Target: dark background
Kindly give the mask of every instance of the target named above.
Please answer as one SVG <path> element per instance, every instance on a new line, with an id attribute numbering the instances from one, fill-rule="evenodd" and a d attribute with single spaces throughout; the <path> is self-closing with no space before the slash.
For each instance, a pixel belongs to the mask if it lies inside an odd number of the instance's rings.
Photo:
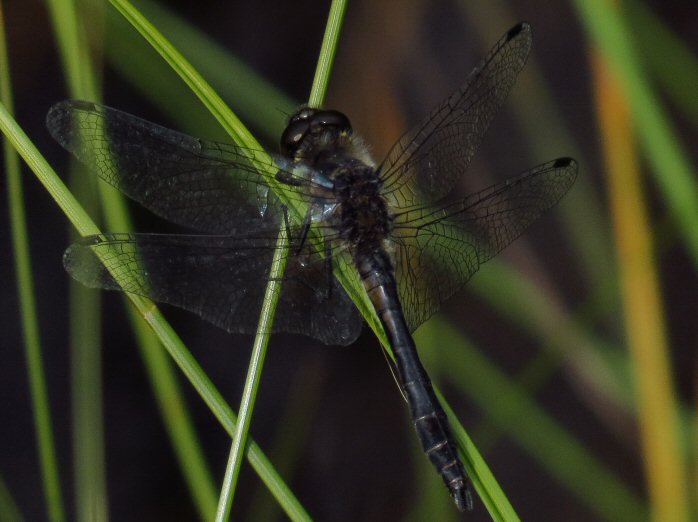
<path id="1" fill-rule="evenodd" d="M 603 169 L 591 89 L 587 40 L 572 8 L 567 2 L 512 1 L 505 18 L 490 17 L 488 26 L 454 2 L 350 2 L 326 103 L 345 112 L 379 159 L 398 136 L 458 85 L 506 30 L 522 19 L 530 22 L 534 30 L 533 58 L 558 103 L 558 115 L 571 131 L 577 145 L 539 157 L 528 150 L 510 110 L 502 109 L 458 191 L 464 194 L 560 155 L 580 158 L 580 173 L 604 205 Z M 303 397 L 304 422 L 300 452 L 283 475 L 310 514 L 318 520 L 394 520 L 408 518 L 427 480 L 418 475 L 425 472 L 403 403 L 373 334 L 368 329 L 351 348 L 325 347 L 309 339 L 280 335 L 272 340 L 250 434 L 266 452 L 299 426 L 281 425 L 287 397 Z M 161 421 L 129 326 L 120 295 L 104 294 L 104 398 L 109 511 L 113 520 L 194 520 L 197 516 Z M 176 13 L 251 66 L 259 74 L 300 103 L 308 96 L 329 2 L 166 2 Z M 53 200 L 25 167 L 25 195 L 42 342 L 62 483 L 69 514 L 73 513 L 67 294 L 68 278 L 61 266 L 61 254 L 69 242 L 69 224 Z M 3 286 L 0 314 L 4 335 L 0 373 L 0 471 L 27 520 L 42 520 L 45 516 L 21 336 L 7 213 L 3 211 L 0 232 L 4 255 L 0 256 Z M 49 106 L 68 96 L 45 3 L 27 0 L 4 2 L 17 120 L 59 174 L 67 169 L 67 156 L 42 127 Z M 633 417 L 610 415 L 605 405 L 593 404 L 594 391 L 575 381 L 573 370 L 563 366 L 536 391 L 536 402 L 641 498 L 646 498 L 640 449 Z M 523 520 L 591 520 L 598 516 L 511 439 L 497 431 L 493 440 L 474 440 Z M 557 217 L 547 217 L 503 257 L 542 286 L 550 285 L 563 308 L 575 311 L 592 293 L 566 240 L 564 229 Z M 450 321 L 513 378 L 543 344 L 466 289 L 444 305 L 442 317 Z M 681 245 L 668 247 L 660 257 L 663 295 L 680 397 L 689 402 L 696 341 L 696 276 Z M 227 335 L 192 315 L 165 307 L 165 314 L 234 410 L 242 389 L 252 338 Z M 221 480 L 229 448 L 229 438 L 185 380 L 180 379 L 214 478 Z M 104 74 L 104 103 L 175 128 L 180 125 L 144 97 L 107 62 Z M 654 11 L 692 50 L 697 48 L 698 9 L 689 2 L 653 2 Z M 624 351 L 621 308 L 615 298 L 590 329 Z M 232 517 L 249 521 L 250 508 L 263 485 L 248 465 L 244 465 Z M 487 426 L 487 415 L 445 383 L 444 390 L 466 430 Z M 675 111 L 685 148 L 695 156 L 696 131 Z M 168 226 L 137 210 L 137 230 L 159 231 Z M 660 221 L 665 211 L 650 182 L 648 190 L 654 220 Z M 489 520 L 479 499 L 469 520 Z M 608 245 L 609 280 L 615 277 L 612 246 Z M 273 151 L 277 144 L 261 134 L 265 144 Z M 203 128 L 185 130 L 214 138 Z M 530 63 L 520 81 L 530 81 Z M 541 139 L 555 131 L 540 127 Z M 237 111 L 239 101 L 225 99 Z M 278 132 L 285 119 L 279 110 Z"/>

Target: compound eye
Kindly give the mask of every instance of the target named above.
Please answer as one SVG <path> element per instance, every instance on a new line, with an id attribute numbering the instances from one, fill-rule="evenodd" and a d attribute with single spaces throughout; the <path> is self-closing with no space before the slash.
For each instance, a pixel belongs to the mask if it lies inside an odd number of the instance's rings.
<path id="1" fill-rule="evenodd" d="M 303 107 L 294 114 L 291 119 L 292 122 L 297 121 L 304 120 L 308 120 L 318 112 L 318 109 L 309 107 Z"/>
<path id="2" fill-rule="evenodd" d="M 351 124 L 347 116 L 338 111 L 332 110 L 325 110 L 316 112 L 313 116 L 310 124 L 311 132 L 320 132 L 323 128 L 332 127 L 342 132 L 351 133 L 352 129 Z"/>
<path id="3" fill-rule="evenodd" d="M 288 157 L 293 157 L 299 145 L 309 130 L 310 124 L 307 118 L 301 119 L 295 117 L 288 125 L 282 134 L 280 140 L 280 147 L 282 154 Z"/>

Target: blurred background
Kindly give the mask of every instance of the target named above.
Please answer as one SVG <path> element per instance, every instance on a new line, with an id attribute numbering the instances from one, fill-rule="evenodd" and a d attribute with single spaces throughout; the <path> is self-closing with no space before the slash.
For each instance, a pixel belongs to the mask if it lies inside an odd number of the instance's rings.
<path id="1" fill-rule="evenodd" d="M 556 157 L 573 156 L 581 165 L 577 182 L 562 203 L 496 259 L 484 265 L 469 284 L 417 331 L 417 344 L 427 369 L 484 457 L 518 515 L 525 520 L 687 520 L 696 515 L 696 361 L 698 302 L 698 195 L 693 167 L 697 158 L 698 9 L 692 1 L 623 2 L 613 8 L 602 2 L 357 0 L 349 3 L 325 105 L 345 112 L 379 161 L 398 137 L 452 91 L 510 27 L 525 19 L 533 26 L 534 44 L 531 58 L 456 191 L 462 196 Z M 47 432 L 35 426 L 22 327 L 8 211 L 2 212 L 2 361 L 0 371 L 0 519 L 51 520 L 211 520 L 229 449 L 229 436 L 180 372 L 170 364 L 179 394 L 162 389 L 129 318 L 130 305 L 117 293 L 88 292 L 86 298 L 74 297 L 60 257 L 74 235 L 62 211 L 22 163 L 30 259 L 59 487 L 46 502 L 37 439 Z M 310 515 L 317 520 L 463 520 L 418 447 L 406 409 L 374 335 L 367 328 L 357 343 L 347 348 L 327 347 L 309 339 L 280 334 L 272 339 L 250 433 Z M 71 28 L 63 2 L 13 0 L 2 3 L 16 119 L 61 178 L 68 180 L 69 156 L 48 136 L 43 120 L 52 103 L 97 92 L 106 104 L 196 136 L 228 141 L 226 134 L 170 68 L 110 5 L 78 0 L 78 39 L 83 61 L 97 70 L 92 91 L 70 77 L 66 48 Z M 269 150 L 275 151 L 287 115 L 308 97 L 330 2 L 138 1 L 133 3 L 179 49 Z M 229 335 L 185 312 L 163 306 L 164 313 L 225 399 L 237 410 L 252 342 L 249 336 Z M 287 519 L 252 468 L 244 463 L 232 519 L 259 521 Z M 148 232 L 176 230 L 131 204 L 135 231 Z M 183 457 L 173 416 L 193 427 L 194 451 Z M 476 494 L 472 521 L 491 519 Z M 70 185 L 79 198 L 92 177 L 83 174 Z M 189 414 L 172 414 L 180 396 Z M 96 206 L 86 202 L 94 219 L 101 218 Z"/>

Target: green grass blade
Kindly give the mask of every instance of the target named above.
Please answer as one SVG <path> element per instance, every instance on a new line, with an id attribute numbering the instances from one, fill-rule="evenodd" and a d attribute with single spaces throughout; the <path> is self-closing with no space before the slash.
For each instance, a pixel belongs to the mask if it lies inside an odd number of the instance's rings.
<path id="1" fill-rule="evenodd" d="M 98 333 L 93 326 L 99 324 L 99 307 L 91 301 L 99 300 L 100 294 L 75 285 L 71 289 L 71 308 L 78 307 L 71 317 L 78 317 L 77 326 L 70 329 L 74 332 L 73 350 L 74 400 L 73 414 L 75 418 L 74 445 L 78 518 L 82 520 L 105 520 L 107 506 L 104 473 L 105 466 L 97 464 L 104 461 L 102 432 L 100 391 L 101 368 L 100 351 L 96 350 Z M 202 520 L 210 520 L 215 508 L 215 496 L 212 479 L 171 366 L 162 353 L 152 332 L 143 327 L 142 319 L 131 313 L 130 317 L 164 422 L 182 471 Z M 84 37 L 86 31 L 77 29 L 80 23 L 89 25 L 92 33 L 103 24 L 103 4 L 93 2 L 92 10 L 84 9 L 83 16 L 79 21 L 72 2 L 55 0 L 51 2 L 55 30 L 63 62 L 69 79 L 69 90 L 72 98 L 99 100 L 94 73 L 86 56 L 88 51 Z M 103 205 L 109 229 L 132 230 L 122 199 L 112 190 L 100 186 Z M 82 179 L 74 185 L 79 188 L 88 185 Z"/>
<path id="2" fill-rule="evenodd" d="M 326 94 L 340 32 L 347 4 L 346 0 L 333 0 L 327 22 L 320 53 L 316 69 L 308 102 L 308 106 L 313 107 L 321 107 Z"/>
<path id="3" fill-rule="evenodd" d="M 653 80 L 660 85 L 681 111 L 692 120 L 694 125 L 698 126 L 698 99 L 695 95 L 695 87 L 698 83 L 698 61 L 695 50 L 692 50 L 673 33 L 671 29 L 660 20 L 652 11 L 645 2 L 634 0 L 624 2 L 625 12 L 635 33 L 644 36 L 635 40 L 648 67 L 651 71 Z"/>
<path id="4" fill-rule="evenodd" d="M 454 437 L 462 453 L 462 461 L 469 479 L 492 519 L 498 522 L 514 522 L 520 520 L 513 507 L 479 452 L 470 438 L 457 420 L 455 413 L 439 394 L 440 399 L 451 422 Z"/>
<path id="5" fill-rule="evenodd" d="M 24 519 L 9 490 L 3 477 L 0 475 L 0 520 L 18 522 L 23 522 Z"/>
<path id="6" fill-rule="evenodd" d="M 272 142 L 276 142 L 283 128 L 284 117 L 292 112 L 299 104 L 260 76 L 241 60 L 235 57 L 208 36 L 172 12 L 149 0 L 141 0 L 138 4 L 144 14 L 166 35 L 170 35 L 174 45 L 186 50 L 187 57 L 195 68 L 225 100 L 234 101 L 236 112 L 242 120 L 250 123 L 256 131 Z M 108 24 L 106 52 L 109 63 L 147 99 L 167 115 L 184 131 L 197 135 L 194 130 L 206 129 L 207 138 L 223 140 L 227 137 L 207 112 L 202 110 L 199 103 L 187 87 L 147 43 L 135 32 L 125 19 L 114 10 L 110 10 L 107 19 Z"/>
<path id="7" fill-rule="evenodd" d="M 251 420 L 262 371 L 262 367 L 271 334 L 272 326 L 281 289 L 281 283 L 286 263 L 286 255 L 288 251 L 288 239 L 283 224 L 279 232 L 279 237 L 273 259 L 254 343 L 251 360 L 239 410 L 239 421 L 233 439 L 217 511 L 216 522 L 222 522 L 228 519 L 241 466 L 242 456 L 245 450 Z M 335 52 L 343 15 L 346 5 L 345 0 L 335 0 L 330 10 L 328 21 L 309 101 L 309 106 L 320 106 L 324 98 Z"/>
<path id="8" fill-rule="evenodd" d="M 129 2 L 125 0 L 111 0 L 111 3 L 163 58 L 197 96 L 231 137 L 239 144 L 251 149 L 258 150 L 262 149 L 258 142 L 226 105 L 220 97 L 172 44 Z"/>
<path id="9" fill-rule="evenodd" d="M 210 89 L 197 74 L 193 74 L 190 67 L 180 54 L 176 52 L 154 28 L 142 19 L 141 15 L 137 13 L 133 7 L 123 1 L 113 2 L 127 18 L 162 55 L 168 63 L 176 70 L 193 89 L 219 120 L 223 122 L 223 110 L 216 106 L 217 102 L 215 97 L 210 97 Z M 386 343 L 385 337 L 379 324 L 355 273 L 349 273 L 339 272 L 337 276 L 364 315 L 371 326 L 385 345 Z M 231 126 L 223 124 L 236 141 L 246 146 L 255 148 L 255 144 L 251 145 L 237 137 L 235 132 L 229 130 Z M 273 179 L 269 184 L 274 188 Z"/>
<path id="10" fill-rule="evenodd" d="M 288 248 L 288 239 L 285 232 L 285 226 L 281 226 L 269 274 L 269 278 L 265 293 L 257 331 L 254 342 L 251 359 L 239 409 L 239 418 L 233 438 L 231 450 L 220 496 L 216 518 L 216 522 L 224 522 L 228 519 L 241 467 L 242 457 L 244 455 L 255 402 L 260 383 L 263 365 L 268 346 L 282 284 L 282 280 L 286 264 Z"/>
<path id="11" fill-rule="evenodd" d="M 108 498 L 106 484 L 106 469 L 104 423 L 102 403 L 101 295 L 71 281 L 68 297 L 69 305 L 69 333 L 71 372 L 71 403 L 75 503 L 76 507 L 76 521 L 108 521 Z M 71 97 L 81 99 L 95 99 L 97 95 L 96 81 L 86 43 L 85 32 L 79 28 L 81 22 L 74 0 L 49 0 L 48 5 L 59 51 Z M 83 203 L 91 214 L 95 214 L 99 206 L 96 179 L 83 183 L 74 164 L 70 174 L 70 184 L 74 193 Z M 98 28 L 100 15 L 96 13 L 90 24 L 93 28 Z"/>
<path id="12" fill-rule="evenodd" d="M 31 259 L 28 242 L 26 215 L 19 160 L 17 154 L 7 139 L 3 139 L 4 165 L 7 178 L 7 194 L 11 225 L 11 231 L 22 331 L 37 441 L 43 488 L 47 511 L 47 518 L 53 522 L 65 521 L 65 509 L 61 490 L 45 373 L 43 362 L 33 281 Z M 10 69 L 6 46 L 4 15 L 0 4 L 0 100 L 11 109 L 13 103 L 9 73 Z"/>
<path id="13" fill-rule="evenodd" d="M 88 46 L 86 45 L 85 32 L 79 29 L 79 18 L 76 11 L 76 6 L 73 0 L 48 0 L 47 4 L 52 21 L 52 26 L 54 30 L 64 71 L 66 72 L 68 88 L 71 93 L 79 93 L 84 96 L 95 97 L 98 91 L 95 76 L 91 64 L 91 58 L 88 53 Z"/>
<path id="14" fill-rule="evenodd" d="M 681 147 L 677 132 L 673 128 L 640 63 L 634 44 L 634 38 L 621 11 L 603 0 L 577 1 L 573 2 L 590 37 L 616 74 L 623 90 L 631 111 L 635 129 L 651 166 L 651 172 L 681 230 L 685 245 L 692 257 L 694 265 L 698 267 L 698 217 L 698 179 Z"/>

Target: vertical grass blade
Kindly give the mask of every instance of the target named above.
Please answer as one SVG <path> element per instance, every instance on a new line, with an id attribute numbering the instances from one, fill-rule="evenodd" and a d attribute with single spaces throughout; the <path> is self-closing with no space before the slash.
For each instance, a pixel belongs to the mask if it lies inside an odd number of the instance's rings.
<path id="1" fill-rule="evenodd" d="M 287 258 L 289 238 L 286 237 L 283 223 L 280 228 L 279 235 L 268 281 L 250 363 L 239 410 L 239 421 L 235 431 L 217 509 L 216 522 L 223 522 L 228 519 L 245 449 L 253 411 L 262 371 L 262 367 L 271 334 L 272 326 L 280 292 Z M 308 106 L 320 106 L 325 95 L 346 4 L 345 0 L 334 0 L 330 11 Z"/>
<path id="2" fill-rule="evenodd" d="M 77 327 L 73 327 L 73 385 L 74 444 L 77 506 L 78 520 L 105 520 L 107 516 L 107 494 L 106 490 L 101 405 L 101 360 L 97 342 L 98 332 L 92 326 L 99 323 L 99 307 L 91 302 L 100 299 L 100 293 L 78 287 L 71 292 L 71 306 Z M 215 508 L 215 497 L 212 479 L 172 370 L 151 332 L 144 328 L 142 320 L 131 313 L 131 320 L 162 416 L 184 476 L 202 520 L 210 519 Z M 68 80 L 68 87 L 72 98 L 98 100 L 97 83 L 81 25 L 89 24 L 93 28 L 102 24 L 102 5 L 93 1 L 92 17 L 89 9 L 84 9 L 80 18 L 72 1 L 64 0 L 52 0 L 50 4 L 58 45 Z M 109 190 L 100 190 L 102 202 L 109 228 L 116 230 L 132 230 L 122 199 Z M 87 177 L 73 183 L 78 187 L 88 186 L 85 180 L 95 179 Z"/>
<path id="3" fill-rule="evenodd" d="M 228 520 L 231 508 L 243 457 L 247 447 L 247 440 L 253 412 L 262 372 L 263 365 L 271 334 L 271 330 L 281 289 L 283 275 L 287 259 L 288 241 L 283 224 L 280 229 L 278 239 L 269 274 L 269 279 L 265 293 L 257 331 L 255 338 L 247 377 L 245 383 L 239 410 L 238 422 L 235 430 L 216 515 L 216 522 L 223 522 Z"/>
<path id="4" fill-rule="evenodd" d="M 632 363 L 638 408 L 640 435 L 653 520 L 689 521 L 690 516 L 686 486 L 688 475 L 683 463 L 680 444 L 678 406 L 673 384 L 663 308 L 661 301 L 657 269 L 654 262 L 652 239 L 646 205 L 641 185 L 639 164 L 635 148 L 633 127 L 623 93 L 608 63 L 598 54 L 593 54 L 592 66 L 599 122 L 604 150 L 610 203 L 616 241 L 626 332 Z"/>
<path id="5" fill-rule="evenodd" d="M 28 240 L 23 191 L 18 157 L 8 140 L 3 139 L 4 165 L 7 178 L 7 198 L 10 215 L 12 241 L 15 264 L 17 287 L 20 304 L 21 323 L 30 389 L 41 472 L 44 498 L 47 510 L 47 519 L 53 522 L 60 522 L 66 519 L 58 471 L 58 466 L 42 356 L 37 313 Z M 6 46 L 4 14 L 0 3 L 0 99 L 11 111 L 12 99 L 9 63 Z"/>
<path id="6" fill-rule="evenodd" d="M 308 102 L 308 106 L 313 107 L 320 107 L 324 100 L 327 89 L 338 42 L 341 28 L 347 4 L 346 0 L 333 0 L 330 9 L 324 35 Z"/>
<path id="7" fill-rule="evenodd" d="M 90 291 L 71 280 L 68 297 L 69 307 L 69 337 L 71 372 L 71 400 L 74 482 L 76 521 L 108 521 L 108 498 L 106 484 L 106 469 L 102 379 L 101 293 Z M 48 0 L 48 6 L 56 41 L 71 97 L 82 99 L 95 99 L 97 95 L 95 76 L 84 32 L 80 28 L 80 21 L 75 0 Z M 83 203 L 91 214 L 96 214 L 99 206 L 96 180 L 92 178 L 82 181 L 74 163 L 70 171 L 69 182 L 73 192 Z M 92 25 L 98 27 L 98 22 L 92 19 Z"/>

